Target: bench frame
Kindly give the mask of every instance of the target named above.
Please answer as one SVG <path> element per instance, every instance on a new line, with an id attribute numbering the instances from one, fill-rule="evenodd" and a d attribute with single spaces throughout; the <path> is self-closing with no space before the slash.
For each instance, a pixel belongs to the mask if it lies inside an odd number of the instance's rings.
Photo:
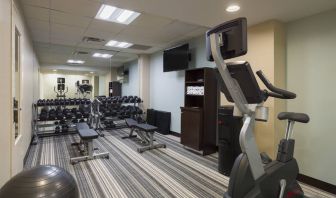
<path id="1" fill-rule="evenodd" d="M 146 151 L 149 150 L 160 148 L 166 148 L 166 145 L 164 144 L 154 144 L 154 135 L 155 131 L 147 131 L 142 128 L 138 125 L 136 121 L 135 122 L 134 124 L 130 124 L 126 121 L 127 124 L 131 130 L 129 135 L 127 136 L 122 137 L 122 139 L 131 138 L 136 138 L 137 136 L 138 135 L 133 135 L 134 131 L 137 133 L 141 140 L 143 144 L 145 144 L 147 145 L 139 148 L 137 148 L 137 150 L 140 154 L 141 153 Z M 152 126 L 151 124 L 150 126 Z"/>
<path id="2" fill-rule="evenodd" d="M 107 152 L 99 153 L 95 153 L 95 150 L 98 150 L 93 147 L 93 139 L 97 139 L 96 138 L 90 139 L 83 139 L 81 138 L 80 142 L 71 143 L 73 144 L 71 145 L 76 145 L 78 146 L 81 153 L 84 153 L 84 155 L 82 156 L 70 158 L 70 162 L 71 164 L 75 164 L 79 162 L 84 161 L 100 158 L 105 158 L 109 159 L 109 153 Z M 79 134 L 80 132 L 80 130 L 82 129 L 78 129 Z"/>

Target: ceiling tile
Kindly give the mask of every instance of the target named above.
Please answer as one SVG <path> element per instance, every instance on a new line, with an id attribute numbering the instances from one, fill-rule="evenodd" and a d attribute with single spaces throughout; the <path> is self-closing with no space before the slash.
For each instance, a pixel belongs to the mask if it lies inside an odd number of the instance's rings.
<path id="1" fill-rule="evenodd" d="M 85 30 L 84 28 L 75 27 L 73 26 L 59 24 L 53 23 L 51 25 L 51 36 L 54 37 L 69 39 L 76 39 L 76 41 L 78 41 L 82 39 L 82 35 L 84 34 Z"/>
<path id="2" fill-rule="evenodd" d="M 162 35 L 182 35 L 186 34 L 194 30 L 195 30 L 200 27 L 200 26 L 188 24 L 183 22 L 176 21 L 164 27 L 155 33 L 158 33 Z"/>
<path id="3" fill-rule="evenodd" d="M 94 17 L 97 13 L 101 5 L 101 3 L 95 1 L 85 0 L 51 0 L 51 8 L 55 10 L 61 11 L 69 13 L 76 15 L 90 17 Z"/>
<path id="4" fill-rule="evenodd" d="M 93 28 L 89 28 L 84 34 L 84 36 L 87 36 L 97 38 L 104 39 L 105 41 L 102 45 L 106 44 L 108 41 L 114 39 L 117 34 L 118 33 L 107 32 L 100 30 L 95 29 Z"/>
<path id="5" fill-rule="evenodd" d="M 120 24 L 116 23 L 110 22 L 99 20 L 93 19 L 93 20 L 90 25 L 88 29 L 94 31 L 101 31 L 113 33 L 118 33 L 127 27 L 127 25 Z"/>
<path id="6" fill-rule="evenodd" d="M 49 35 L 50 28 L 49 23 L 50 22 L 44 21 L 43 21 L 35 19 L 27 19 L 26 22 L 27 23 L 30 30 L 38 31 L 43 33 Z"/>
<path id="7" fill-rule="evenodd" d="M 39 42 L 43 42 L 48 43 L 49 41 L 49 34 L 46 33 L 41 31 L 34 30 L 30 31 L 30 32 L 34 41 Z"/>
<path id="8" fill-rule="evenodd" d="M 88 17 L 83 17 L 66 13 L 52 10 L 51 13 L 50 17 L 50 21 L 53 23 L 63 24 L 64 25 L 68 25 L 76 27 L 87 28 L 90 23 L 92 19 Z"/>
<path id="9" fill-rule="evenodd" d="M 173 22 L 173 20 L 168 18 L 147 14 L 143 13 L 145 14 L 142 14 L 134 21 L 129 25 L 132 26 L 136 26 L 148 28 L 160 28 L 169 24 Z"/>
<path id="10" fill-rule="evenodd" d="M 31 5 L 40 7 L 49 8 L 51 7 L 49 6 L 50 0 L 21 0 L 21 3 L 25 5 Z"/>
<path id="11" fill-rule="evenodd" d="M 23 8 L 25 18 L 38 19 L 36 20 L 47 21 L 48 23 L 49 19 L 49 12 L 50 10 L 46 8 L 37 7 L 28 5 L 24 5 Z"/>
<path id="12" fill-rule="evenodd" d="M 134 32 L 130 31 L 127 31 L 127 33 L 125 32 L 119 33 L 117 37 L 116 35 L 116 40 L 122 41 L 126 41 L 131 43 L 144 45 L 153 46 L 160 46 L 162 43 L 162 41 L 156 37 L 158 36 L 156 35 L 141 34 L 135 31 Z"/>
<path id="13" fill-rule="evenodd" d="M 193 38 L 198 36 L 205 35 L 206 31 L 207 31 L 210 29 L 205 27 L 201 27 L 196 29 L 192 31 L 191 31 L 184 35 L 185 37 L 189 38 Z"/>
<path id="14" fill-rule="evenodd" d="M 50 43 L 51 42 L 53 44 L 57 44 L 69 46 L 75 46 L 77 45 L 79 41 L 78 41 L 74 39 L 70 39 L 63 37 L 51 37 Z"/>

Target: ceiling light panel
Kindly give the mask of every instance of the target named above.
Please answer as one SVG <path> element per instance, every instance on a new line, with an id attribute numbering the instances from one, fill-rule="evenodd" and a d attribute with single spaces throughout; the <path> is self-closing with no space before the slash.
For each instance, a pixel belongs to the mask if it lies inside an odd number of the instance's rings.
<path id="1" fill-rule="evenodd" d="M 98 58 L 110 58 L 114 55 L 103 53 L 95 53 L 91 56 Z"/>
<path id="2" fill-rule="evenodd" d="M 227 7 L 226 10 L 228 12 L 236 12 L 240 10 L 240 6 L 238 5 L 231 5 Z"/>
<path id="3" fill-rule="evenodd" d="M 66 61 L 68 62 L 66 63 L 73 64 L 83 64 L 86 62 L 82 60 L 76 60 L 70 59 Z"/>
<path id="4" fill-rule="evenodd" d="M 97 19 L 124 24 L 128 25 L 129 24 L 137 18 L 140 14 L 140 13 L 134 11 L 128 10 L 123 9 L 108 5 L 104 4 L 100 7 L 100 8 L 95 18 Z"/>
<path id="5" fill-rule="evenodd" d="M 123 48 L 127 48 L 133 45 L 132 43 L 125 42 L 121 42 L 113 40 L 111 40 L 104 46 L 112 47 Z"/>

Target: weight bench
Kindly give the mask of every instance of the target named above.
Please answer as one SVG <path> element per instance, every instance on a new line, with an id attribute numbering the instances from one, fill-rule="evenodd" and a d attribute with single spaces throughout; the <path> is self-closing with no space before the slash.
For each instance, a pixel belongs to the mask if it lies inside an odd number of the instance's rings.
<path id="1" fill-rule="evenodd" d="M 126 123 L 131 129 L 130 135 L 128 136 L 122 137 L 123 139 L 127 138 L 131 138 L 134 137 L 133 132 L 134 131 L 136 131 L 139 136 L 140 136 L 142 143 L 146 145 L 137 149 L 138 152 L 141 153 L 145 151 L 154 149 L 159 148 L 166 148 L 166 145 L 164 144 L 154 144 L 154 134 L 155 132 L 158 128 L 152 125 L 151 125 L 144 123 L 139 123 L 133 119 L 125 119 Z"/>
<path id="2" fill-rule="evenodd" d="M 133 135 L 134 130 L 136 130 L 135 126 L 139 123 L 135 120 L 130 118 L 126 118 L 125 120 L 126 124 L 131 130 L 129 135 L 127 136 L 123 136 L 122 139 L 131 138 L 136 138 L 137 136 L 138 135 Z"/>
<path id="3" fill-rule="evenodd" d="M 98 134 L 95 130 L 89 128 L 88 124 L 86 123 L 78 123 L 76 124 L 78 132 L 78 133 L 81 139 L 79 143 L 72 143 L 72 145 L 78 145 L 81 152 L 86 153 L 82 156 L 71 158 L 70 159 L 70 163 L 73 164 L 83 161 L 90 160 L 98 158 L 109 158 L 109 154 L 108 152 L 100 153 L 99 154 L 95 153 L 95 149 L 93 147 L 93 139 L 97 139 L 99 135 Z"/>

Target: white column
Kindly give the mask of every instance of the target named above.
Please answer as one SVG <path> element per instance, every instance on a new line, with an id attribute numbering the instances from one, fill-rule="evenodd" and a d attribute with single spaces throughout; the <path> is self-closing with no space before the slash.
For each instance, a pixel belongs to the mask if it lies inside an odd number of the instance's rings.
<path id="1" fill-rule="evenodd" d="M 138 61 L 139 79 L 139 96 L 143 101 L 143 108 L 145 111 L 148 107 L 149 109 L 149 72 L 149 56 L 147 55 L 139 55 Z"/>

